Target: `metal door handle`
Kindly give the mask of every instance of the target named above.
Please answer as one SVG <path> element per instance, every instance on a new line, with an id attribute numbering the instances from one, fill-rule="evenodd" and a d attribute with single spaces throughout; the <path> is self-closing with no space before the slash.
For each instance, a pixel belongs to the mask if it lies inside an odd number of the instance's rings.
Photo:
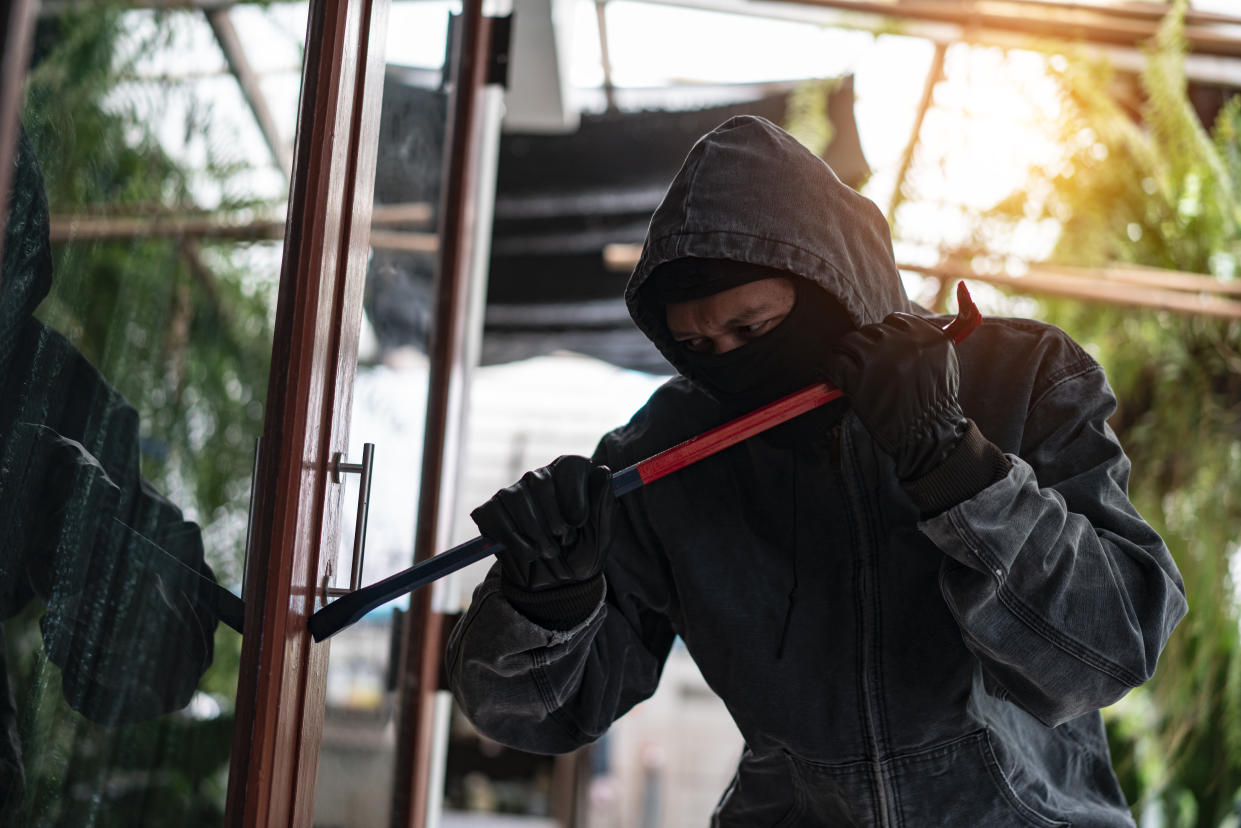
<path id="1" fill-rule="evenodd" d="M 362 463 L 345 463 L 343 453 L 338 452 L 334 455 L 331 468 L 333 481 L 339 483 L 343 474 L 352 473 L 360 473 L 358 505 L 350 575 L 349 587 L 327 587 L 327 596 L 334 597 L 348 594 L 359 589 L 362 583 L 367 526 L 375 444 L 364 442 Z"/>

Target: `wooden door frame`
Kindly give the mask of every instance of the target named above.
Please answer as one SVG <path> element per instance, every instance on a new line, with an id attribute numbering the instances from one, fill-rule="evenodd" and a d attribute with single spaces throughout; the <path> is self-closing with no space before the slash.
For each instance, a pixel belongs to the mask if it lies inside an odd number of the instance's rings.
<path id="1" fill-rule="evenodd" d="M 368 243 L 383 79 L 383 40 L 390 0 L 310 0 L 291 191 L 285 237 L 262 446 L 255 485 L 255 503 L 245 599 L 246 614 L 231 760 L 226 821 L 229 826 L 311 826 L 323 718 L 328 645 L 313 643 L 305 625 L 310 614 L 322 603 L 324 586 L 338 547 L 340 486 L 330 481 L 329 464 L 334 453 L 346 449 Z"/>

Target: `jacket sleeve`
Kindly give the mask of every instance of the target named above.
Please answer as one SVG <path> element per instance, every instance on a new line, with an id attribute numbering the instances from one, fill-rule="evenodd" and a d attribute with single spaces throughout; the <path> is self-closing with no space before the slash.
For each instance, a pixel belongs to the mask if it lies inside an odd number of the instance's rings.
<path id="1" fill-rule="evenodd" d="M 1009 454 L 1013 466 L 1004 478 L 949 510 L 920 524 L 921 530 L 947 555 L 940 577 L 942 592 L 962 631 L 965 643 L 981 661 L 988 688 L 1051 726 L 1111 703 L 1151 677 L 1168 636 L 1187 610 L 1183 583 L 1166 545 L 1130 504 L 1127 492 L 1130 463 L 1106 421 L 1116 405 L 1101 368 L 1094 361 L 1055 383 L 1031 404 L 1019 456 Z"/>
<path id="2" fill-rule="evenodd" d="M 670 589 L 637 506 L 632 495 L 618 503 L 605 573 L 605 597 L 593 613 L 576 627 L 562 632 L 544 628 L 526 618 L 507 601 L 499 588 L 500 570 L 497 563 L 474 593 L 472 604 L 449 638 L 446 659 L 449 686 L 462 710 L 482 734 L 512 747 L 536 753 L 564 753 L 596 740 L 621 715 L 654 692 L 675 635 L 668 620 Z M 598 463 L 609 463 L 604 440 L 594 459 Z"/>

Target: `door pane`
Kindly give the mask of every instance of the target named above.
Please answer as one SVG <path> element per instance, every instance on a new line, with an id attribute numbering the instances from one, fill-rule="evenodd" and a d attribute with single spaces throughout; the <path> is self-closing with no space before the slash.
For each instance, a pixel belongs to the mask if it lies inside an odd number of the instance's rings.
<path id="1" fill-rule="evenodd" d="M 350 419 L 350 461 L 359 462 L 364 442 L 376 443 L 362 584 L 370 584 L 412 565 L 429 370 L 426 352 L 431 315 L 431 293 L 438 246 L 437 220 L 448 95 L 441 88 L 450 14 L 459 13 L 460 3 L 431 0 L 396 1 L 388 11 L 385 72 L 371 234 L 371 255 L 367 270 L 362 331 Z M 390 825 L 397 746 L 398 704 L 396 678 L 402 612 L 410 605 L 407 596 L 378 610 L 331 638 L 322 742 L 318 767 L 314 823 L 322 828 L 366 828 Z M 342 529 L 335 581 L 337 587 L 348 586 L 358 491 L 358 475 L 349 475 L 342 486 Z"/>
<path id="2" fill-rule="evenodd" d="M 241 636 L 220 619 L 238 610 L 242 574 L 255 443 L 263 425 L 291 141 L 306 20 L 304 4 L 279 4 L 212 12 L 139 10 L 95 5 L 87 12 L 45 14 L 38 22 L 22 117 L 25 135 L 10 216 L 0 296 L 0 605 L 8 692 L 0 685 L 0 823 L 18 825 L 220 825 L 223 816 Z M 49 228 L 52 247 L 44 254 L 39 236 Z"/>

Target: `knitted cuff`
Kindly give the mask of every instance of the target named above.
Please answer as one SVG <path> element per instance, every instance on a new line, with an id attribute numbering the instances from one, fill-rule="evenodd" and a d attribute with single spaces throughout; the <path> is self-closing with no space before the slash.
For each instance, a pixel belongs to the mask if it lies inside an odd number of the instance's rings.
<path id="1" fill-rule="evenodd" d="M 571 629 L 587 619 L 603 599 L 605 587 L 603 576 L 599 574 L 586 581 L 534 592 L 511 586 L 502 580 L 501 589 L 508 601 L 522 614 L 535 623 L 548 629 L 561 631 Z"/>
<path id="2" fill-rule="evenodd" d="M 1001 450 L 983 436 L 972 419 L 968 429 L 948 457 L 928 474 L 914 480 L 902 483 L 903 488 L 919 509 L 923 520 L 932 517 L 971 497 L 1006 476 L 1012 464 Z"/>

